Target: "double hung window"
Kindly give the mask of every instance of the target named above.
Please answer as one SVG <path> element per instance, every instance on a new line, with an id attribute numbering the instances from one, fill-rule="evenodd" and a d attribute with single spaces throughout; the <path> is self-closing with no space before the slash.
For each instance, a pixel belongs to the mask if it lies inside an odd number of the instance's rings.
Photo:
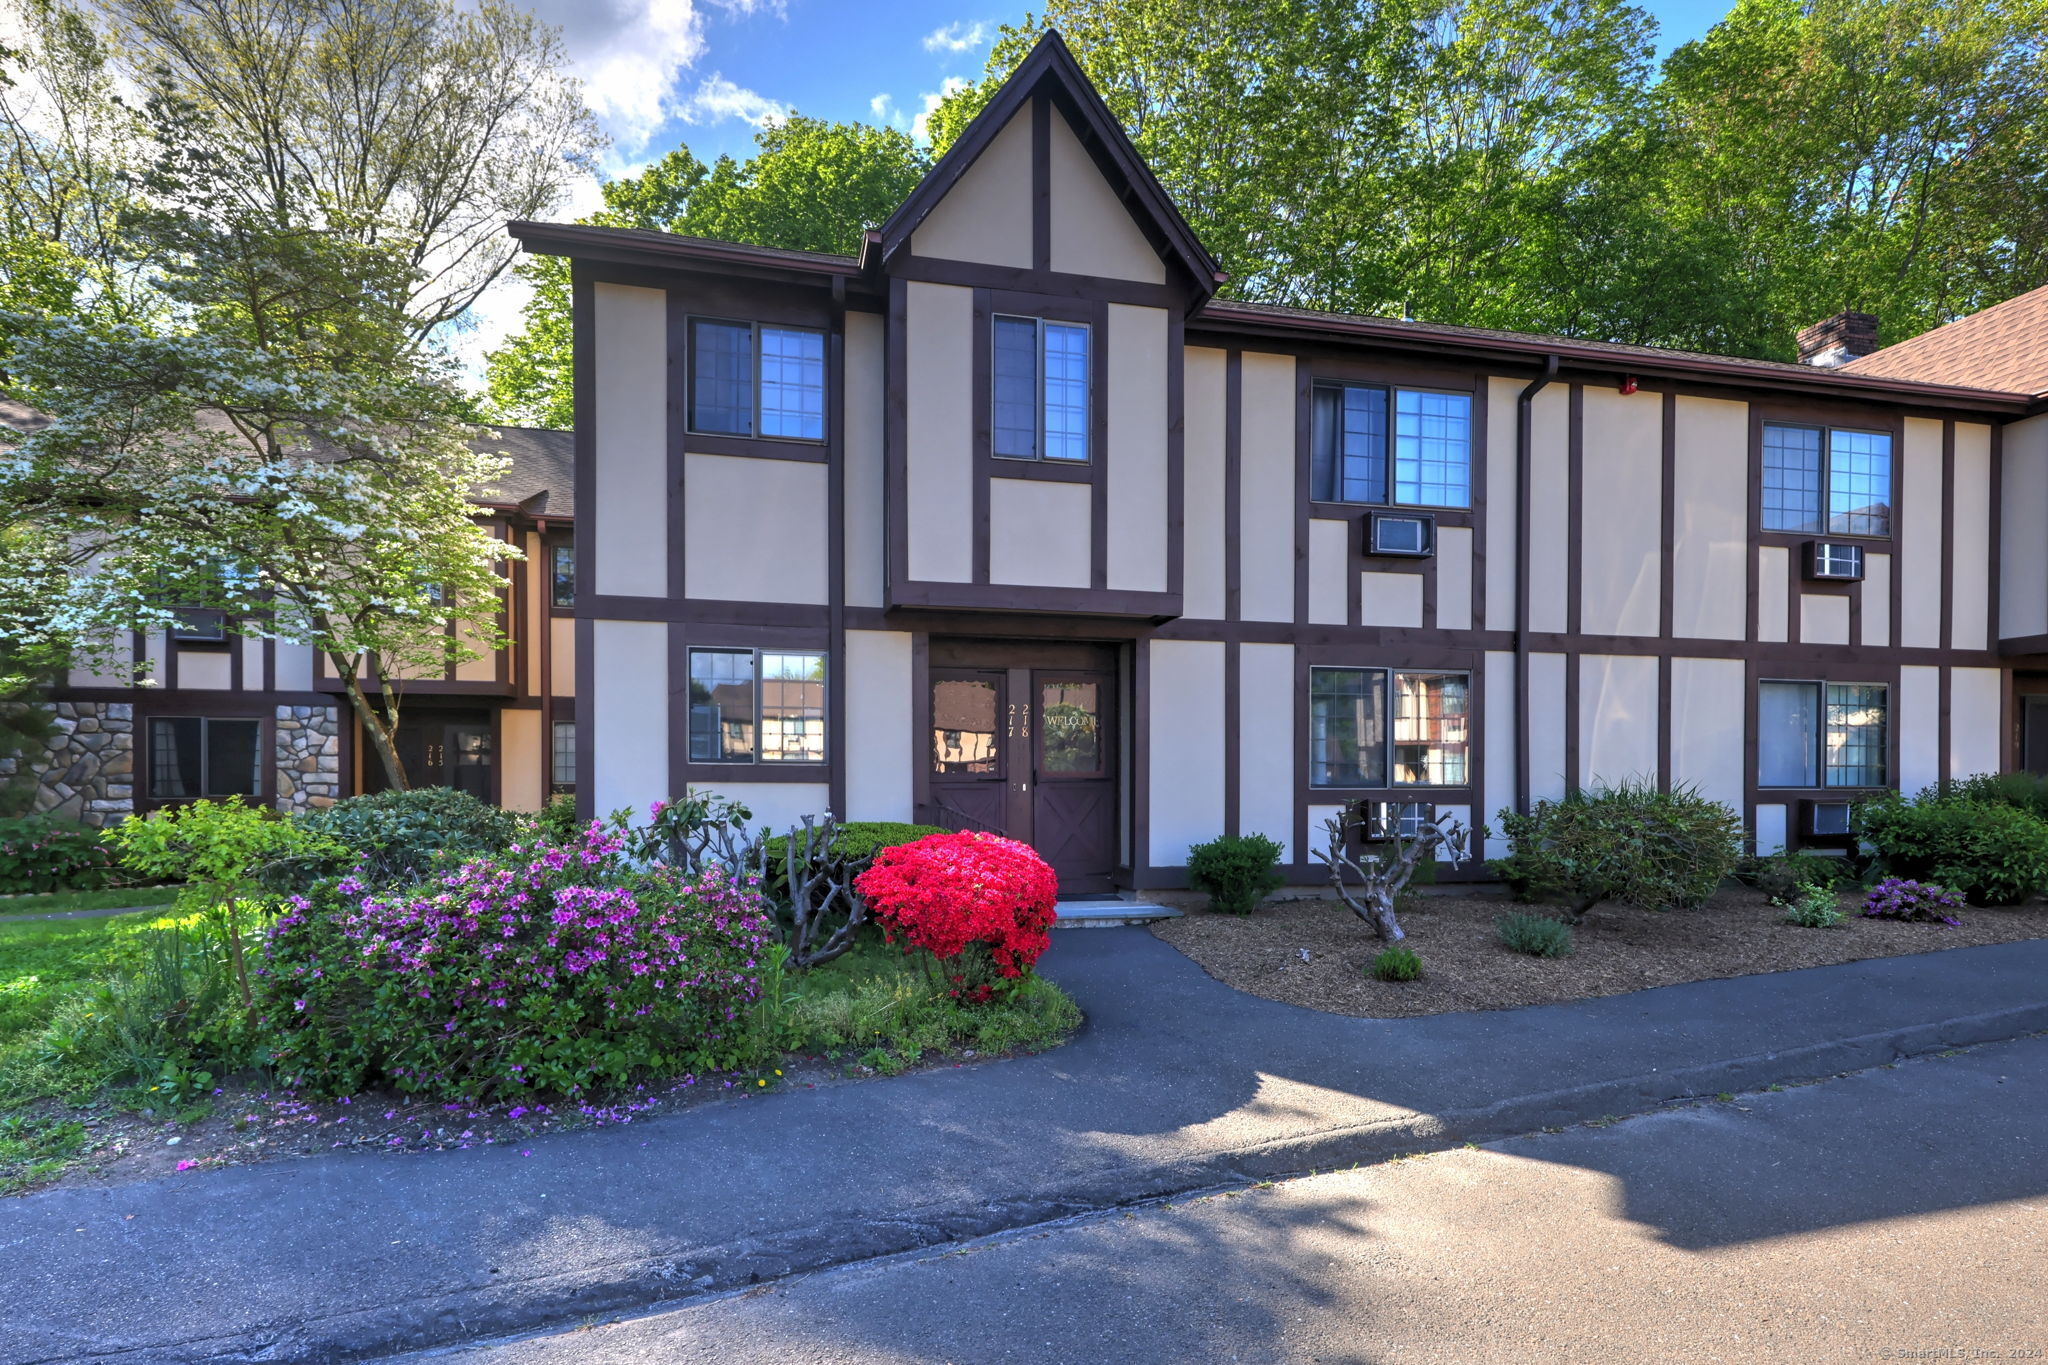
<path id="1" fill-rule="evenodd" d="M 688 429 L 700 434 L 812 441 L 825 440 L 825 336 L 816 330 L 698 318 L 689 323 Z"/>
<path id="2" fill-rule="evenodd" d="M 148 740 L 148 792 L 151 798 L 169 800 L 259 795 L 261 791 L 261 753 L 262 721 L 252 718 L 159 717 L 151 719 Z"/>
<path id="3" fill-rule="evenodd" d="M 1471 395 L 1343 383 L 1316 385 L 1312 396 L 1311 497 L 1318 501 L 1452 508 L 1470 507 Z"/>
<path id="4" fill-rule="evenodd" d="M 1770 423 L 1763 427 L 1762 518 L 1763 530 L 1795 533 L 1887 537 L 1891 534 L 1892 438 L 1888 433 L 1813 426 Z"/>
<path id="5" fill-rule="evenodd" d="M 992 452 L 997 458 L 1081 462 L 1090 460 L 1091 394 L 1091 335 L 1085 324 L 997 314 L 993 319 Z"/>
<path id="6" fill-rule="evenodd" d="M 697 763 L 820 763 L 825 761 L 825 654 L 817 652 L 704 648 L 689 650 L 690 721 L 689 730 L 690 760 Z"/>
<path id="7" fill-rule="evenodd" d="M 1759 786 L 1769 788 L 1869 788 L 1888 784 L 1888 688 L 1882 684 L 1775 681 L 1760 682 L 1758 703 Z"/>
<path id="8" fill-rule="evenodd" d="M 1310 671 L 1310 778 L 1312 786 L 1336 788 L 1455 787 L 1469 782 L 1469 676 L 1461 672 L 1318 666 Z"/>
<path id="9" fill-rule="evenodd" d="M 556 721 L 552 723 L 551 774 L 551 785 L 557 788 L 574 788 L 576 781 L 576 724 L 572 721 Z"/>

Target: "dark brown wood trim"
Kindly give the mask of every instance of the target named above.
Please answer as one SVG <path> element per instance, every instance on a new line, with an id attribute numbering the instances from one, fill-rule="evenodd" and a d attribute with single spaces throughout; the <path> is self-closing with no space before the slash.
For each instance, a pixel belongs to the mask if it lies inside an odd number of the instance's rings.
<path id="1" fill-rule="evenodd" d="M 1241 676 L 1241 644 L 1235 640 L 1224 644 L 1223 706 L 1224 711 L 1222 733 L 1219 737 L 1223 747 L 1223 779 L 1224 833 L 1233 837 L 1240 832 L 1240 814 L 1242 771 Z"/>
<path id="2" fill-rule="evenodd" d="M 1166 447 L 1167 469 L 1167 591 L 1177 597 L 1184 593 L 1185 543 L 1185 353 L 1183 319 L 1179 309 L 1168 313 L 1167 368 L 1167 420 Z"/>
<path id="3" fill-rule="evenodd" d="M 1297 360 L 1292 462 L 1294 487 L 1292 605 L 1290 616 L 1297 624 L 1308 621 L 1311 584 L 1310 546 L 1311 524 L 1311 452 L 1313 436 L 1313 373 L 1307 364 Z M 1358 560 L 1348 558 L 1344 569 L 1348 577 L 1356 577 Z M 1242 499 L 1242 487 L 1232 486 L 1232 496 Z"/>
<path id="4" fill-rule="evenodd" d="M 1566 612 L 1568 633 L 1577 634 L 1582 631 L 1584 504 L 1583 444 L 1584 440 L 1584 385 L 1575 383 L 1569 387 L 1568 416 L 1567 491 L 1567 573 Z"/>
<path id="5" fill-rule="evenodd" d="M 1110 531 L 1108 507 L 1108 473 L 1111 456 L 1108 441 L 1108 413 L 1111 397 L 1109 362 L 1110 345 L 1107 304 L 1098 302 L 1091 308 L 1089 436 L 1091 474 L 1090 521 L 1090 587 L 1098 592 L 1107 588 L 1107 555 Z"/>
<path id="6" fill-rule="evenodd" d="M 592 282 L 586 265 L 572 262 L 572 382 L 573 390 L 576 504 L 594 518 L 596 506 L 595 453 L 598 417 L 594 402 L 594 329 Z M 595 534 L 577 536 L 575 554 L 578 594 L 575 652 L 577 743 L 577 819 L 586 822 L 602 814 L 593 807 L 597 729 L 594 723 L 594 623 L 587 603 L 594 596 Z M 678 563 L 679 548 L 671 547 L 671 591 L 680 594 Z"/>
<path id="7" fill-rule="evenodd" d="M 1048 100 L 1041 95 L 1032 99 L 1031 157 L 1033 226 L 1032 231 L 1032 257 L 1034 273 L 1050 275 L 1051 220 L 1050 153 L 1052 110 Z"/>
<path id="8" fill-rule="evenodd" d="M 828 482 L 827 517 L 829 631 L 826 685 L 827 689 L 826 750 L 829 773 L 829 810 L 842 819 L 850 817 L 847 805 L 847 751 L 846 518 L 846 459 L 844 434 L 846 401 L 844 288 L 835 289 L 835 316 L 828 331 L 826 379 L 827 383 Z"/>
<path id="9" fill-rule="evenodd" d="M 890 279 L 989 289 L 1038 297 L 1047 301 L 1078 300 L 1090 303 L 1121 303 L 1183 311 L 1184 296 L 1173 287 L 1107 277 L 1087 276 L 912 256 L 899 258 L 890 268 Z"/>
<path id="10" fill-rule="evenodd" d="M 1562 718 L 1565 755 L 1564 787 L 1568 793 L 1579 790 L 1582 784 L 1580 707 L 1581 681 L 1584 653 L 1576 650 L 1564 654 L 1564 714 Z"/>
<path id="11" fill-rule="evenodd" d="M 993 306 L 989 289 L 979 287 L 972 292 L 971 391 L 971 509 L 972 581 L 979 586 L 991 582 L 992 492 L 990 481 L 993 474 L 992 423 Z M 1037 462 L 1006 461 L 1020 466 Z"/>
<path id="12" fill-rule="evenodd" d="M 898 279 L 890 281 L 884 357 L 886 392 L 884 413 L 885 515 L 884 540 L 886 548 L 885 601 L 890 600 L 897 585 L 908 580 L 908 544 L 910 533 L 907 504 L 907 284 Z"/>
<path id="13" fill-rule="evenodd" d="M 1947 418 L 1942 424 L 1941 469 L 1941 538 L 1939 642 L 1953 654 L 1955 647 L 1955 631 L 1953 591 L 1957 543 L 1955 520 L 1955 421 Z M 1952 683 L 1953 665 L 1941 667 L 1938 674 L 1939 718 L 1939 777 L 1945 783 L 1954 779 L 1951 751 L 1952 731 Z"/>
<path id="14" fill-rule="evenodd" d="M 755 438 L 684 432 L 679 423 L 672 423 L 671 430 L 680 432 L 676 443 L 685 453 L 821 463 L 830 461 L 829 442 L 810 442 L 761 437 Z M 671 356 L 676 354 L 672 343 Z"/>

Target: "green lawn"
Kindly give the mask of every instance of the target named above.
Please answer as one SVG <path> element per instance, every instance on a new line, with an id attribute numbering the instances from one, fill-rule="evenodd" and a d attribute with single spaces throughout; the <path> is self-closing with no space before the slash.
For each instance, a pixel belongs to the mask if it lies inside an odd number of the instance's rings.
<path id="1" fill-rule="evenodd" d="M 92 891 L 76 891 L 0 897 L 0 917 L 95 910 L 156 907 L 171 904 L 179 889 L 176 885 Z"/>
<path id="2" fill-rule="evenodd" d="M 135 1037 L 137 1021 L 114 1018 L 123 1009 L 134 1010 L 133 1000 L 114 1001 L 105 986 L 147 971 L 152 959 L 151 926 L 174 922 L 155 911 L 131 915 L 84 919 L 0 922 L 0 1110 L 45 1097 L 83 1101 L 111 1078 L 109 1071 L 132 1059 L 121 1057 L 122 1041 Z"/>

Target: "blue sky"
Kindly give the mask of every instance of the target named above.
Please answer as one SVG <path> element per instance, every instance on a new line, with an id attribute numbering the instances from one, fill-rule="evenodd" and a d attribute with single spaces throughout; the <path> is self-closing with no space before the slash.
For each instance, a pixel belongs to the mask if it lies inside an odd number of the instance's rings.
<path id="1" fill-rule="evenodd" d="M 591 105 L 612 141 L 604 169 L 610 176 L 629 174 L 683 142 L 707 162 L 722 154 L 749 155 L 759 124 L 786 109 L 836 121 L 889 122 L 915 132 L 919 116 L 953 82 L 978 77 L 1000 24 L 1021 19 L 1025 6 L 975 8 L 970 0 L 570 0 L 527 0 L 540 17 L 558 26 Z M 479 302 L 474 328 L 456 344 L 473 376 L 483 352 L 517 327 L 524 286 L 509 279 Z M 1639 0 L 1659 19 L 1664 49 L 1698 37 L 1725 11 L 1727 0 Z M 565 220 L 588 212 L 598 202 L 593 182 L 554 215 Z"/>

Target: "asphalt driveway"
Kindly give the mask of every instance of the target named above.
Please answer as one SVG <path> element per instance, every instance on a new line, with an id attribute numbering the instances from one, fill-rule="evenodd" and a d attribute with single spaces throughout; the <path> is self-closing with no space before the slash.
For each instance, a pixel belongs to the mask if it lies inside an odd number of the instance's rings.
<path id="1" fill-rule="evenodd" d="M 1644 1109 L 1679 1096 L 1740 1090 L 2048 1028 L 2048 940 L 1681 986 L 1530 1010 L 1398 1020 L 1342 1019 L 1232 992 L 1141 929 L 1062 934 L 1044 964 L 1088 1011 L 1089 1025 L 1071 1045 L 1039 1057 L 706 1106 L 656 1121 L 552 1137 L 523 1145 L 397 1157 L 355 1153 L 202 1172 L 118 1186 L 60 1189 L 0 1202 L 0 1263 L 8 1267 L 8 1311 L 0 1317 L 0 1362 L 54 1361 L 99 1354 L 169 1362 L 251 1354 L 274 1360 L 329 1360 L 509 1332 L 1023 1226 L 1218 1183 L 1297 1173 Z"/>

